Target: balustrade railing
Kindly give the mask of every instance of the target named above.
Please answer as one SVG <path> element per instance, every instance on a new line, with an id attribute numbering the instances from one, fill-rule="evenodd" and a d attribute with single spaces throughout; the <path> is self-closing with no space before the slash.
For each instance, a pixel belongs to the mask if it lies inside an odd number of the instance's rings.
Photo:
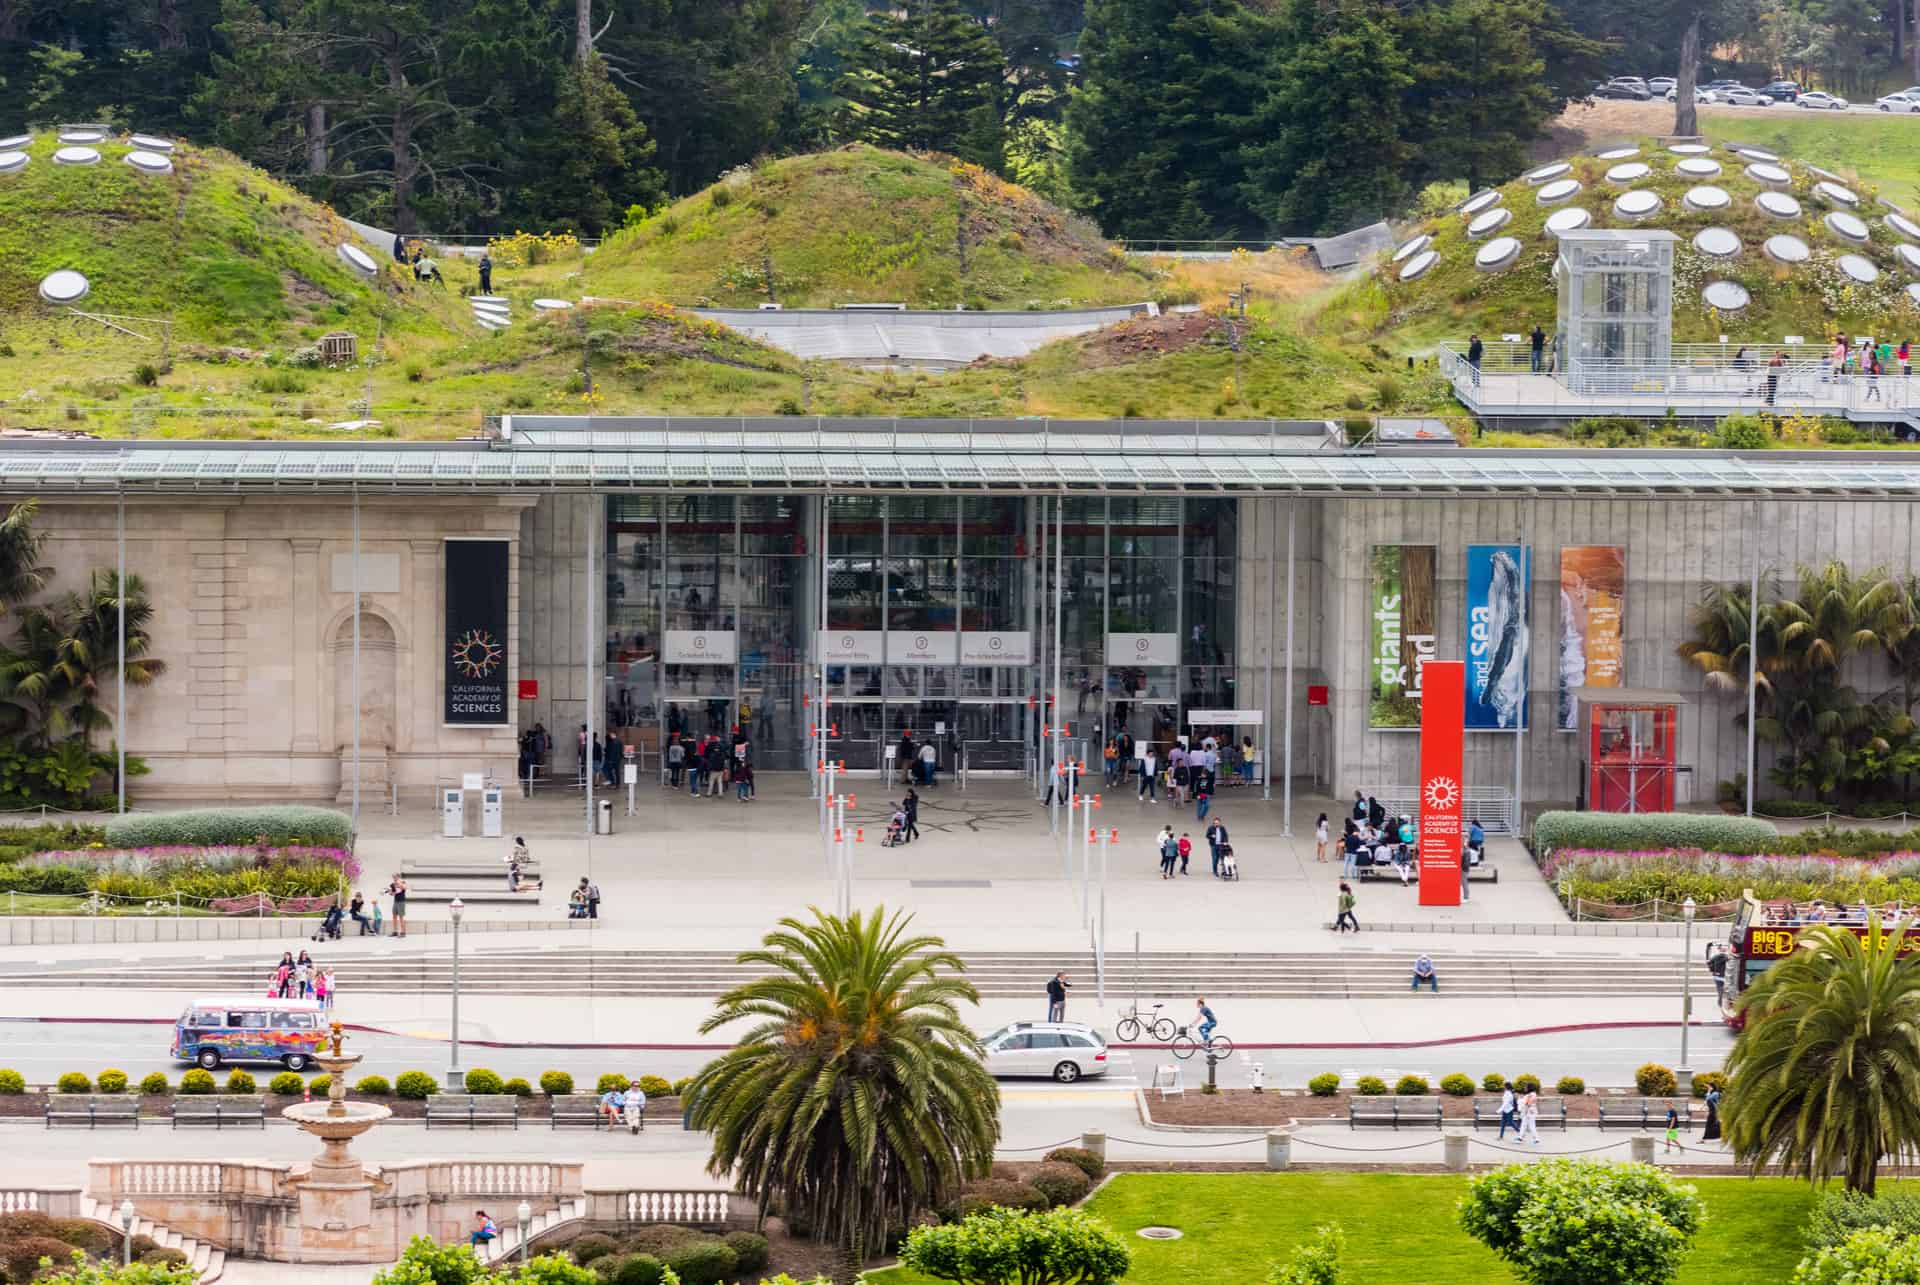
<path id="1" fill-rule="evenodd" d="M 0 1188 L 0 1214 L 36 1212 L 55 1217 L 77 1217 L 80 1213 L 80 1188 Z"/>
<path id="2" fill-rule="evenodd" d="M 597 1189 L 586 1192 L 588 1221 L 636 1224 L 656 1223 L 707 1226 L 727 1225 L 732 1218 L 751 1220 L 751 1209 L 729 1192 L 713 1190 Z"/>

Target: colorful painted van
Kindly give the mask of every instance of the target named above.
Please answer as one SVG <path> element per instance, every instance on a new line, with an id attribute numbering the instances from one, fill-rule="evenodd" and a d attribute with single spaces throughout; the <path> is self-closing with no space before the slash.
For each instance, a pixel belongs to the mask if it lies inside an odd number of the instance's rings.
<path id="1" fill-rule="evenodd" d="M 209 997 L 194 1000 L 181 1014 L 174 1031 L 171 1054 L 177 1061 L 192 1062 L 210 1071 L 225 1062 L 278 1063 L 293 1071 L 304 1071 L 329 1034 L 323 1004 L 314 1000 Z"/>

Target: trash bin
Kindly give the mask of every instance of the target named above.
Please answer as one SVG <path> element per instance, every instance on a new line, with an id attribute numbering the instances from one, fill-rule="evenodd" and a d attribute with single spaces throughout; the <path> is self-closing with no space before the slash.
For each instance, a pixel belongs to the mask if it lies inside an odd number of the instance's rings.
<path id="1" fill-rule="evenodd" d="M 598 811 L 596 825 L 596 833 L 604 835 L 612 833 L 612 801 L 604 798 L 597 801 Z"/>

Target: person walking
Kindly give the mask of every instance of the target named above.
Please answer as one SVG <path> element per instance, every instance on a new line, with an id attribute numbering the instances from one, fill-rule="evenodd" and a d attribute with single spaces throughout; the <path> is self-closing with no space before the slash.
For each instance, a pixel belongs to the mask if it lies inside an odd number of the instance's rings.
<path id="1" fill-rule="evenodd" d="M 1211 870 L 1214 877 L 1219 877 L 1221 872 L 1221 849 L 1230 841 L 1227 829 L 1219 819 L 1215 818 L 1203 834 L 1210 846 Z"/>
<path id="2" fill-rule="evenodd" d="M 408 257 L 404 235 L 396 234 L 393 241 L 392 254 L 395 262 L 403 264 L 408 263 Z"/>
<path id="3" fill-rule="evenodd" d="M 1530 1140 L 1535 1147 L 1540 1145 L 1537 1123 L 1538 1117 L 1538 1099 L 1537 1090 L 1529 1088 L 1522 1097 L 1520 1103 L 1520 1127 L 1519 1140 L 1524 1141 Z"/>
<path id="4" fill-rule="evenodd" d="M 700 777 L 703 762 L 700 746 L 694 745 L 686 751 L 685 767 L 687 779 L 689 797 L 700 798 Z"/>
<path id="5" fill-rule="evenodd" d="M 1342 845 L 1343 849 L 1342 878 L 1352 879 L 1357 877 L 1357 861 L 1362 845 L 1361 836 L 1358 824 L 1349 818 L 1345 823 Z"/>
<path id="6" fill-rule="evenodd" d="M 1159 842 L 1162 876 L 1163 880 L 1174 878 L 1174 868 L 1178 860 L 1179 852 L 1178 842 L 1169 825 L 1163 829 Z"/>
<path id="7" fill-rule="evenodd" d="M 1785 365 L 1785 357 L 1783 352 L 1776 352 L 1769 361 L 1766 382 L 1765 404 L 1769 406 L 1775 405 L 1778 387 Z"/>
<path id="8" fill-rule="evenodd" d="M 1718 1110 L 1722 1097 L 1722 1090 L 1715 1084 L 1705 1095 L 1707 1114 L 1700 1141 L 1720 1140 L 1721 1136 L 1721 1125 Z"/>
<path id="9" fill-rule="evenodd" d="M 1497 1140 L 1504 1140 L 1504 1135 L 1510 1125 L 1518 1135 L 1520 1127 L 1518 1115 L 1518 1098 L 1510 1082 L 1504 1086 L 1500 1104 L 1500 1127 Z"/>
<path id="10" fill-rule="evenodd" d="M 1485 347 L 1476 332 L 1470 335 L 1467 357 L 1473 387 L 1478 388 L 1481 382 L 1481 366 Z"/>
<path id="11" fill-rule="evenodd" d="M 1179 875 L 1186 876 L 1189 872 L 1189 863 L 1192 846 L 1190 838 L 1187 832 L 1182 832 L 1178 841 L 1177 848 L 1179 859 Z"/>
<path id="12" fill-rule="evenodd" d="M 1336 931 L 1345 931 L 1349 929 L 1357 932 L 1359 927 L 1354 911 L 1357 902 L 1350 885 L 1343 880 L 1339 885 L 1337 904 L 1338 911 L 1335 924 Z"/>
<path id="13" fill-rule="evenodd" d="M 921 836 L 917 826 L 917 820 L 920 797 L 913 788 L 909 787 L 902 801 L 901 806 L 904 818 L 904 840 L 909 843 Z"/>
<path id="14" fill-rule="evenodd" d="M 392 910 L 391 916 L 394 927 L 392 935 L 397 938 L 406 938 L 407 886 L 403 877 L 396 873 L 391 879 L 386 893 L 391 900 Z"/>
<path id="15" fill-rule="evenodd" d="M 1211 773 L 1202 772 L 1203 779 L 1195 785 L 1196 811 L 1196 821 L 1206 821 L 1210 810 L 1212 797 L 1212 780 Z"/>
<path id="16" fill-rule="evenodd" d="M 676 789 L 680 786 L 685 760 L 685 750 L 677 735 L 671 741 L 668 747 L 666 760 L 668 773 L 668 787 Z"/>
<path id="17" fill-rule="evenodd" d="M 1138 789 L 1138 798 L 1157 802 L 1157 785 L 1158 761 L 1154 750 L 1149 746 L 1139 761 L 1140 779 Z"/>
<path id="18" fill-rule="evenodd" d="M 1907 377 L 1911 375 L 1910 343 L 1907 339 L 1903 338 L 1897 350 L 1897 358 L 1900 364 L 1902 377 Z"/>
<path id="19" fill-rule="evenodd" d="M 1327 813 L 1321 813 L 1318 818 L 1315 831 L 1316 847 L 1316 863 L 1325 863 L 1329 838 L 1329 819 Z"/>
<path id="20" fill-rule="evenodd" d="M 1072 988 L 1066 972 L 1062 971 L 1055 974 L 1047 983 L 1048 1007 L 1047 1021 L 1052 1022 L 1060 1022 L 1065 1020 L 1066 991 Z"/>
<path id="21" fill-rule="evenodd" d="M 736 762 L 733 771 L 737 801 L 749 802 L 754 800 L 754 776 L 751 763 L 743 759 Z"/>
<path id="22" fill-rule="evenodd" d="M 489 254 L 484 249 L 478 265 L 480 293 L 484 295 L 490 295 L 492 291 L 491 277 L 493 265 Z"/>
<path id="23" fill-rule="evenodd" d="M 1355 790 L 1354 801 L 1350 815 L 1352 819 L 1357 822 L 1367 820 L 1369 816 L 1369 803 L 1361 790 Z"/>
<path id="24" fill-rule="evenodd" d="M 704 771 L 707 796 L 716 798 L 720 798 L 725 786 L 725 776 L 728 764 L 726 748 L 717 737 L 709 741 L 705 754 Z"/>
<path id="25" fill-rule="evenodd" d="M 1117 739 L 1109 739 L 1103 748 L 1104 783 L 1107 788 L 1112 788 L 1115 782 L 1118 766 L 1118 746 Z"/>
<path id="26" fill-rule="evenodd" d="M 1531 333 L 1531 369 L 1533 373 L 1541 373 L 1544 365 L 1544 353 L 1546 334 L 1538 322 Z"/>
<path id="27" fill-rule="evenodd" d="M 933 739 L 930 738 L 921 744 L 920 753 L 920 766 L 922 783 L 931 788 L 937 787 L 938 750 Z"/>
<path id="28" fill-rule="evenodd" d="M 1729 955 L 1725 946 L 1718 943 L 1710 943 L 1707 948 L 1707 966 L 1715 989 L 1717 1006 L 1725 1008 L 1726 977 Z"/>
<path id="29" fill-rule="evenodd" d="M 330 967 L 320 973 L 316 985 L 316 996 L 327 1010 L 332 1011 L 335 1005 L 336 985 L 335 975 Z"/>
<path id="30" fill-rule="evenodd" d="M 1666 1112 L 1664 1131 L 1664 1151 L 1669 1153 L 1677 1149 L 1684 1152 L 1685 1148 L 1679 1141 L 1680 1122 L 1677 1109 L 1670 1104 Z"/>

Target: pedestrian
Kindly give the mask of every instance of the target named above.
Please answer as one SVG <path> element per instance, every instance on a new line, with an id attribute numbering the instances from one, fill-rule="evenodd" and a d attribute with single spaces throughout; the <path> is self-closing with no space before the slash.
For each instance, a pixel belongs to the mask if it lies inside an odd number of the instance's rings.
<path id="1" fill-rule="evenodd" d="M 703 767 L 702 746 L 696 745 L 687 751 L 685 764 L 689 795 L 696 798 L 700 797 L 700 776 Z"/>
<path id="2" fill-rule="evenodd" d="M 1519 1134 L 1520 1125 L 1518 1114 L 1518 1099 L 1510 1082 L 1504 1086 L 1500 1104 L 1500 1128 L 1497 1140 L 1504 1140 L 1504 1135 L 1510 1125 Z"/>
<path id="3" fill-rule="evenodd" d="M 1520 1127 L 1519 1140 L 1524 1141 L 1530 1138 L 1534 1146 L 1540 1145 L 1537 1123 L 1538 1115 L 1538 1091 L 1530 1087 L 1521 1098 L 1520 1107 Z"/>
<path id="4" fill-rule="evenodd" d="M 601 900 L 601 892 L 596 883 L 587 882 L 583 879 L 586 890 L 586 895 L 588 918 L 598 920 L 598 910 Z"/>
<path id="5" fill-rule="evenodd" d="M 1368 802 L 1361 790 L 1355 790 L 1354 801 L 1351 811 L 1351 817 L 1355 822 L 1368 820 L 1370 810 Z"/>
<path id="6" fill-rule="evenodd" d="M 1541 373 L 1544 365 L 1544 352 L 1546 337 L 1543 327 L 1537 322 L 1531 334 L 1531 368 L 1533 373 Z"/>
<path id="7" fill-rule="evenodd" d="M 1785 356 L 1783 352 L 1778 352 L 1769 360 L 1766 386 L 1765 403 L 1769 406 L 1775 405 L 1778 387 L 1785 365 Z"/>
<path id="8" fill-rule="evenodd" d="M 1066 991 L 1072 988 L 1067 973 L 1062 971 L 1055 974 L 1047 983 L 1048 1007 L 1047 1021 L 1052 1022 L 1059 1022 L 1064 1020 L 1065 1013 Z"/>
<path id="9" fill-rule="evenodd" d="M 1211 783 L 1210 778 L 1196 786 L 1195 794 L 1196 802 L 1196 822 L 1205 821 L 1209 813 L 1211 805 Z"/>
<path id="10" fill-rule="evenodd" d="M 493 266 L 490 255 L 484 249 L 478 265 L 480 293 L 484 295 L 490 295 L 492 291 L 491 275 Z"/>
<path id="11" fill-rule="evenodd" d="M 1703 1127 L 1701 1141 L 1719 1140 L 1721 1136 L 1721 1125 L 1718 1110 L 1722 1097 L 1722 1092 L 1718 1085 L 1712 1085 L 1704 1097 L 1707 1114 Z"/>
<path id="12" fill-rule="evenodd" d="M 904 837 L 907 842 L 911 842 L 919 837 L 917 819 L 920 797 L 913 788 L 909 787 L 902 801 L 901 808 L 904 815 Z"/>
<path id="13" fill-rule="evenodd" d="M 349 917 L 353 919 L 358 926 L 358 935 L 368 935 L 372 928 L 370 921 L 365 911 L 365 900 L 362 894 L 357 889 L 353 895 L 349 907 Z"/>
<path id="14" fill-rule="evenodd" d="M 1250 736 L 1242 736 L 1239 770 L 1242 786 L 1249 786 L 1253 785 L 1254 774 L 1257 758 L 1257 751 Z"/>
<path id="15" fill-rule="evenodd" d="M 392 905 L 393 936 L 397 938 L 407 937 L 406 922 L 407 885 L 403 877 L 396 873 L 391 878 L 386 894 L 390 897 Z"/>
<path id="16" fill-rule="evenodd" d="M 1177 850 L 1179 858 L 1179 875 L 1186 876 L 1189 872 L 1189 862 L 1192 846 L 1190 838 L 1187 832 L 1182 832 L 1177 845 Z"/>
<path id="17" fill-rule="evenodd" d="M 1108 740 L 1103 748 L 1104 783 L 1109 789 L 1115 784 L 1118 768 L 1118 742 L 1115 738 Z"/>
<path id="18" fill-rule="evenodd" d="M 625 755 L 625 745 L 610 730 L 605 739 L 602 761 L 605 781 L 609 787 L 618 787 L 622 782 L 621 778 Z"/>
<path id="19" fill-rule="evenodd" d="M 1140 779 L 1138 789 L 1138 798 L 1157 801 L 1157 781 L 1158 761 L 1154 750 L 1149 746 L 1139 761 Z"/>
<path id="20" fill-rule="evenodd" d="M 1316 851 L 1316 862 L 1325 863 L 1329 838 L 1329 818 L 1325 812 L 1319 814 L 1315 829 Z"/>
<path id="21" fill-rule="evenodd" d="M 372 935 L 377 937 L 383 934 L 383 912 L 377 898 L 373 904 L 372 919 Z"/>
<path id="22" fill-rule="evenodd" d="M 295 973 L 298 997 L 303 999 L 312 998 L 314 980 L 314 964 L 307 951 L 302 950 L 296 960 Z"/>
<path id="23" fill-rule="evenodd" d="M 1867 393 L 1864 400 L 1880 400 L 1879 377 L 1882 373 L 1882 360 L 1877 352 L 1871 352 L 1864 359 L 1867 363 Z"/>
<path id="24" fill-rule="evenodd" d="M 671 740 L 667 749 L 666 759 L 668 774 L 668 787 L 676 789 L 680 786 L 685 763 L 685 750 L 679 738 L 675 736 Z"/>
<path id="25" fill-rule="evenodd" d="M 918 759 L 918 749 L 911 730 L 903 728 L 896 753 L 897 761 L 895 765 L 900 775 L 900 784 L 905 785 L 910 784 L 910 776 L 914 772 Z"/>
<path id="26" fill-rule="evenodd" d="M 1359 927 L 1354 911 L 1357 902 L 1350 885 L 1343 881 L 1339 885 L 1339 894 L 1337 902 L 1338 912 L 1335 925 L 1336 931 L 1345 931 L 1349 929 L 1357 932 Z"/>
<path id="27" fill-rule="evenodd" d="M 749 761 L 742 760 L 736 763 L 734 770 L 734 777 L 737 800 L 743 802 L 754 801 L 754 783 L 753 770 Z"/>
<path id="28" fill-rule="evenodd" d="M 706 781 L 706 792 L 709 797 L 719 798 L 725 787 L 725 777 L 728 767 L 728 753 L 726 748 L 716 736 L 708 742 L 705 753 L 704 774 Z"/>
<path id="29" fill-rule="evenodd" d="M 1437 995 L 1437 976 L 1431 956 L 1422 953 L 1416 960 L 1412 973 L 1411 990 L 1417 991 L 1424 981 Z"/>
<path id="30" fill-rule="evenodd" d="M 295 971 L 291 953 L 284 953 L 281 963 L 277 965 L 270 984 L 268 994 L 270 998 L 288 998 Z"/>
<path id="31" fill-rule="evenodd" d="M 1728 949 L 1722 944 L 1709 944 L 1707 951 L 1707 966 L 1716 992 L 1716 1003 L 1720 1008 L 1725 1008 L 1726 984 L 1726 975 L 1729 957 Z"/>
<path id="32" fill-rule="evenodd" d="M 1485 347 L 1476 332 L 1470 335 L 1467 360 L 1470 369 L 1472 385 L 1477 388 L 1481 385 L 1481 366 Z"/>
<path id="33" fill-rule="evenodd" d="M 1163 828 L 1159 841 L 1162 879 L 1170 879 L 1174 877 L 1174 868 L 1179 856 L 1178 842 L 1174 835 L 1170 826 Z"/>
<path id="34" fill-rule="evenodd" d="M 1380 830 L 1385 826 L 1387 819 L 1386 808 L 1373 796 L 1369 795 L 1366 800 L 1368 808 L 1368 822 L 1376 831 Z"/>
<path id="35" fill-rule="evenodd" d="M 1684 1147 L 1680 1144 L 1679 1137 L 1680 1122 L 1677 1110 L 1673 1105 L 1669 1104 L 1666 1114 L 1665 1124 L 1664 1151 L 1671 1152 L 1677 1149 L 1684 1152 Z"/>
<path id="36" fill-rule="evenodd" d="M 1354 819 L 1348 819 L 1345 823 L 1345 829 L 1342 842 L 1343 849 L 1342 878 L 1352 879 L 1357 877 L 1357 859 L 1362 846 L 1359 828 Z"/>
<path id="37" fill-rule="evenodd" d="M 1210 847 L 1212 875 L 1217 878 L 1221 872 L 1221 855 L 1223 846 L 1229 843 L 1229 834 L 1223 823 L 1216 817 L 1204 833 Z"/>
<path id="38" fill-rule="evenodd" d="M 329 968 L 320 973 L 317 988 L 317 996 L 329 1012 L 335 1007 L 336 985 L 335 973 Z"/>
<path id="39" fill-rule="evenodd" d="M 1901 371 L 1903 378 L 1911 375 L 1910 345 L 1908 340 L 1903 338 L 1897 350 L 1897 358 L 1901 366 Z"/>
<path id="40" fill-rule="evenodd" d="M 396 234 L 394 238 L 392 253 L 394 260 L 399 263 L 404 264 L 408 262 L 408 257 L 405 240 L 403 234 Z"/>

